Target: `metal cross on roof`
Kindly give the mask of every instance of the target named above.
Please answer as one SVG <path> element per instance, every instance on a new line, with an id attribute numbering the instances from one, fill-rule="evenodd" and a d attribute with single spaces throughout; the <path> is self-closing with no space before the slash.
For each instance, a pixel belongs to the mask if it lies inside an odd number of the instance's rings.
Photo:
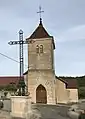
<path id="1" fill-rule="evenodd" d="M 39 6 L 39 11 L 36 13 L 40 13 L 39 14 L 41 20 L 41 13 L 45 12 L 43 11 L 42 10 L 41 6 Z"/>

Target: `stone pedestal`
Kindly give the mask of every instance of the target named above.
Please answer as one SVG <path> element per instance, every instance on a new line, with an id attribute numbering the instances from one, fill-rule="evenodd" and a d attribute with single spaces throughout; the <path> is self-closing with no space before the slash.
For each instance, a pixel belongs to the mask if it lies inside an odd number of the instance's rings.
<path id="1" fill-rule="evenodd" d="M 11 96 L 11 116 L 14 117 L 18 117 L 25 118 L 27 113 L 31 108 L 31 98 L 28 96 Z"/>

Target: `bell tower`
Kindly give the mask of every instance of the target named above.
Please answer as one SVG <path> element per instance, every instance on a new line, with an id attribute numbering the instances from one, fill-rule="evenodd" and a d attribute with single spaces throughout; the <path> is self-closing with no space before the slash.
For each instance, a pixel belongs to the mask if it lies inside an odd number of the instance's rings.
<path id="1" fill-rule="evenodd" d="M 28 44 L 28 71 L 27 78 L 28 88 L 28 92 L 30 92 L 30 97 L 32 97 L 32 102 L 35 103 L 40 103 L 55 104 L 55 86 L 54 82 L 55 78 L 54 67 L 54 52 L 55 46 L 53 36 L 50 36 L 44 27 L 42 22 L 41 15 L 40 16 L 40 21 L 38 26 L 29 38 L 25 39 L 28 40 L 30 42 L 34 41 L 33 42 L 33 43 Z M 41 13 L 41 7 L 39 13 Z"/>
<path id="2" fill-rule="evenodd" d="M 54 54 L 53 56 L 54 52 L 55 46 L 53 37 L 49 35 L 43 26 L 42 21 L 41 17 L 40 20 L 40 21 L 39 25 L 33 33 L 29 38 L 26 39 L 31 41 L 32 40 L 35 42 L 31 44 L 28 44 L 28 64 L 29 70 L 54 70 L 54 58 L 53 60 Z"/>

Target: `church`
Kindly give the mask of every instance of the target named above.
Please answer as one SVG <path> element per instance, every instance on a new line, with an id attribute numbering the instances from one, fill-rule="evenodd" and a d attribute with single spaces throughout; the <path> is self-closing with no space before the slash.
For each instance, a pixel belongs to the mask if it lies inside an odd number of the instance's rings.
<path id="1" fill-rule="evenodd" d="M 39 23 L 39 24 L 37 28 L 34 31 L 26 40 L 32 42 L 28 44 L 28 72 L 27 70 L 24 74 L 25 81 L 27 85 L 28 92 L 30 93 L 31 101 L 33 103 L 53 104 L 62 103 L 78 102 L 78 94 L 77 83 L 75 81 L 71 80 L 64 80 L 60 78 L 55 75 L 54 62 L 54 51 L 56 47 L 55 46 L 54 37 L 50 35 L 49 34 L 44 27 L 42 21 L 41 17 Z"/>

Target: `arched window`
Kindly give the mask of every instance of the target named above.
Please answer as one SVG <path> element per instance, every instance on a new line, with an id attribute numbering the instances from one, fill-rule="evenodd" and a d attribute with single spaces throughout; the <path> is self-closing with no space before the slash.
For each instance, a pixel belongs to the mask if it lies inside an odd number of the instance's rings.
<path id="1" fill-rule="evenodd" d="M 40 45 L 40 53 L 43 53 L 43 45 Z"/>
<path id="2" fill-rule="evenodd" d="M 39 53 L 39 46 L 37 44 L 36 49 L 36 53 Z"/>

